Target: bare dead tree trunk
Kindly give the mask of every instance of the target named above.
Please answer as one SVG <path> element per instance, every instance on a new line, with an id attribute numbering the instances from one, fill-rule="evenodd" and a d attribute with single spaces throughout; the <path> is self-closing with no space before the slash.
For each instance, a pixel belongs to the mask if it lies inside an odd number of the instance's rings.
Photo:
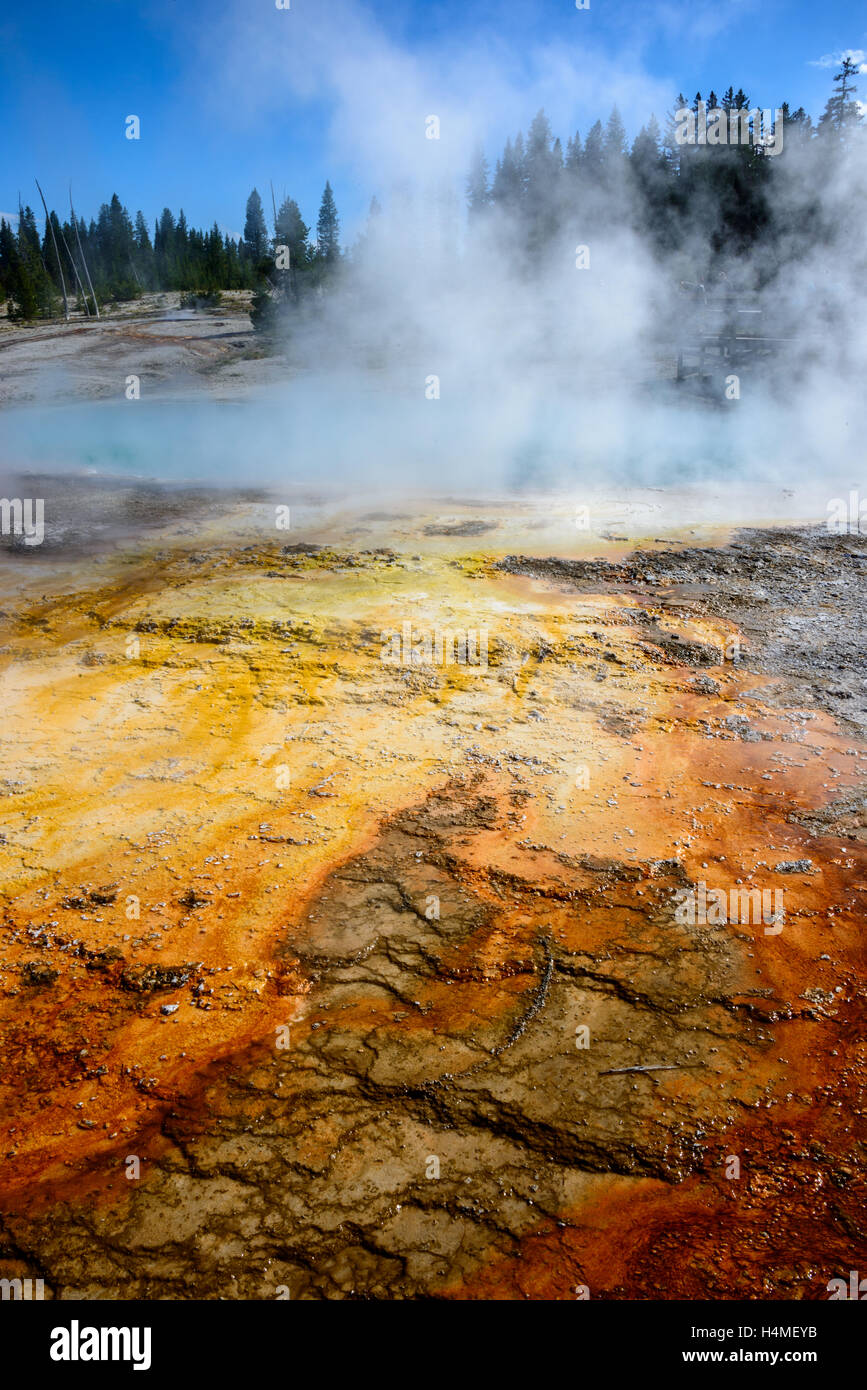
<path id="1" fill-rule="evenodd" d="M 91 316 L 86 293 L 73 256 L 64 236 L 61 224 L 60 228 L 61 238 L 68 257 L 83 304 L 85 313 L 87 317 Z"/>
<path id="2" fill-rule="evenodd" d="M 80 255 L 89 287 L 96 318 L 100 318 L 99 309 L 81 242 L 78 226 L 72 202 L 71 185 L 70 186 L 70 208 L 72 220 L 76 233 L 76 237 Z"/>
<path id="3" fill-rule="evenodd" d="M 51 221 L 46 202 L 39 181 L 35 180 L 45 212 L 47 227 L 50 231 L 52 242 L 54 247 L 61 284 L 65 316 L 67 323 L 70 317 L 65 279 L 63 273 L 61 260 L 53 225 Z"/>

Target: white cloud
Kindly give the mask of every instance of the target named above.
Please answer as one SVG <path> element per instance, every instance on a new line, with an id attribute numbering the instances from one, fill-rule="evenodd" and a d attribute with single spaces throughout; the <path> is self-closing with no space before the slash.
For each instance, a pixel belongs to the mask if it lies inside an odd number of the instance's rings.
<path id="1" fill-rule="evenodd" d="M 597 115 L 604 121 L 616 103 L 630 134 L 634 134 L 653 111 L 662 124 L 677 88 L 646 73 L 640 59 L 641 36 L 635 36 L 630 47 L 610 56 L 584 38 L 578 13 L 574 45 L 536 44 L 522 52 L 491 30 L 475 38 L 436 39 L 417 52 L 388 33 L 371 10 L 353 0 L 336 0 L 326 8 L 301 0 L 288 12 L 232 5 L 221 23 L 205 27 L 198 36 L 201 98 L 237 123 L 271 118 L 279 128 L 285 123 L 287 150 L 292 148 L 293 132 L 286 113 L 292 102 L 322 103 L 329 155 L 351 168 L 356 176 L 380 192 L 407 179 L 463 178 L 475 141 L 499 147 L 506 135 L 525 130 L 539 108 L 544 107 L 554 129 L 565 140 L 578 127 L 583 135 Z M 432 114 L 440 117 L 440 140 L 425 140 L 425 119 Z"/>
<path id="2" fill-rule="evenodd" d="M 846 57 L 858 65 L 859 74 L 867 74 L 867 51 L 860 49 L 853 49 L 849 48 L 836 53 L 823 55 L 820 59 L 810 61 L 809 65 L 824 68 L 838 67 Z"/>

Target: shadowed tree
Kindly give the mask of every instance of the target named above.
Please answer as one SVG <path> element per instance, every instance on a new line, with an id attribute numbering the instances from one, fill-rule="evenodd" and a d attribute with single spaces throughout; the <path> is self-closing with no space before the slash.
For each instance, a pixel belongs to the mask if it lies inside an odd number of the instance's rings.
<path id="1" fill-rule="evenodd" d="M 507 138 L 502 157 L 497 163 L 491 193 L 492 201 L 505 211 L 516 212 L 520 204 L 523 185 L 523 141 L 518 152 L 517 141 L 514 146 L 511 139 Z"/>
<path id="2" fill-rule="evenodd" d="M 10 319 L 32 319 L 41 315 L 52 316 L 57 302 L 52 282 L 42 261 L 40 241 L 33 212 L 29 206 L 22 209 L 19 204 L 19 220 L 17 237 L 7 225 L 2 239 L 3 272 Z"/>
<path id="3" fill-rule="evenodd" d="M 829 99 L 818 125 L 817 134 L 824 139 L 832 138 L 845 143 L 851 134 L 859 125 L 862 119 L 856 95 L 855 79 L 858 74 L 858 64 L 847 54 L 843 59 L 841 69 L 834 77 L 833 81 L 837 89 Z"/>
<path id="4" fill-rule="evenodd" d="M 603 167 L 603 147 L 604 137 L 601 123 L 598 119 L 591 127 L 586 138 L 582 162 L 582 170 L 590 180 L 598 180 L 601 175 Z"/>
<path id="5" fill-rule="evenodd" d="M 567 141 L 565 164 L 565 168 L 572 174 L 576 173 L 580 167 L 582 155 L 582 146 L 580 134 L 576 129 L 574 137 L 570 137 Z"/>
<path id="6" fill-rule="evenodd" d="M 256 264 L 266 257 L 268 249 L 268 237 L 261 198 L 255 187 L 247 199 L 243 238 L 245 252 L 251 261 Z"/>
<path id="7" fill-rule="evenodd" d="M 489 185 L 489 167 L 482 147 L 480 143 L 475 149 L 466 182 L 466 192 L 468 204 L 468 213 L 470 217 L 475 217 L 489 207 L 491 203 L 491 191 Z"/>
<path id="8" fill-rule="evenodd" d="M 622 170 L 626 154 L 627 147 L 625 127 L 616 105 L 612 110 L 606 125 L 602 148 L 604 165 L 609 172 L 616 173 Z"/>
<path id="9" fill-rule="evenodd" d="M 339 219 L 333 192 L 329 181 L 327 180 L 323 194 L 317 221 L 317 249 L 319 258 L 327 264 L 331 265 L 339 259 L 340 252 L 339 241 Z"/>
<path id="10" fill-rule="evenodd" d="M 551 124 L 542 109 L 534 117 L 528 132 L 526 154 L 524 162 L 525 184 L 525 203 L 528 250 L 532 256 L 537 256 L 556 231 L 557 218 L 558 181 L 562 166 L 562 152 L 553 150 Z"/>
<path id="11" fill-rule="evenodd" d="M 277 244 L 287 246 L 289 250 L 291 267 L 300 270 L 308 265 L 310 257 L 309 228 L 303 220 L 296 200 L 286 197 L 282 203 L 277 214 L 275 227 Z"/>

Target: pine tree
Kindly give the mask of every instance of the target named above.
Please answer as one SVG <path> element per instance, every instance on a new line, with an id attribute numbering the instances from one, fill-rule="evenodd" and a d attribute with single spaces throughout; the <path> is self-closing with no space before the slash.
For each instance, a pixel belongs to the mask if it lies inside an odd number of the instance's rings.
<path id="1" fill-rule="evenodd" d="M 23 209 L 19 208 L 19 223 L 17 241 L 17 263 L 15 267 L 9 292 L 10 312 L 14 317 L 29 319 L 41 316 L 53 317 L 57 302 L 52 282 L 44 264 L 35 216 L 31 207 L 27 205 Z"/>
<path id="2" fill-rule="evenodd" d="M 834 76 L 833 81 L 837 89 L 829 99 L 818 125 L 818 134 L 825 139 L 829 137 L 845 142 L 862 121 L 859 104 L 855 98 L 856 88 L 854 80 L 858 73 L 858 64 L 847 54 L 843 59 L 840 71 Z"/>
<path id="3" fill-rule="evenodd" d="M 339 218 L 330 182 L 327 181 L 324 189 L 317 222 L 317 251 L 320 259 L 330 265 L 337 261 L 340 255 L 339 238 Z"/>
<path id="4" fill-rule="evenodd" d="M 658 135 L 658 125 L 656 136 L 650 132 L 647 126 L 643 126 L 636 137 L 630 153 L 630 161 L 634 168 L 649 169 L 654 167 L 659 158 Z"/>
<path id="5" fill-rule="evenodd" d="M 489 185 L 489 167 L 482 147 L 480 143 L 475 150 L 466 182 L 466 191 L 468 203 L 468 213 L 470 217 L 475 217 L 491 205 L 491 191 Z"/>
<path id="6" fill-rule="evenodd" d="M 650 239 L 659 249 L 670 249 L 676 240 L 674 211 L 677 188 L 675 181 L 676 167 L 671 160 L 668 148 L 662 150 L 659 123 L 654 115 L 636 138 L 628 160 L 637 196 L 634 205 L 634 223 L 638 231 Z"/>
<path id="7" fill-rule="evenodd" d="M 535 116 L 528 132 L 526 156 L 524 162 L 525 203 L 528 251 L 535 257 L 556 231 L 557 219 L 558 178 L 562 165 L 562 152 L 553 153 L 551 124 L 542 109 Z"/>
<path id="8" fill-rule="evenodd" d="M 261 198 L 254 187 L 247 201 L 243 240 L 246 254 L 254 264 L 260 263 L 267 254 L 268 246 L 268 237 Z"/>
<path id="9" fill-rule="evenodd" d="M 157 279 L 161 289 L 177 288 L 175 250 L 175 221 L 170 209 L 164 208 L 155 228 L 154 241 L 154 250 Z"/>
<path id="10" fill-rule="evenodd" d="M 147 223 L 141 210 L 136 213 L 134 236 L 135 248 L 135 261 L 141 283 L 149 289 L 155 288 L 155 275 L 154 254 Z"/>
<path id="11" fill-rule="evenodd" d="M 784 102 L 781 107 L 786 142 L 794 139 L 800 143 L 806 143 L 812 137 L 812 119 L 806 112 L 802 106 L 795 111 L 791 111 L 788 103 Z"/>
<path id="12" fill-rule="evenodd" d="M 523 207 L 526 182 L 525 151 L 523 135 L 519 132 L 514 141 L 507 139 L 502 158 L 498 163 L 492 188 L 492 201 L 509 212 L 516 213 Z"/>
<path id="13" fill-rule="evenodd" d="M 513 149 L 511 138 L 507 138 L 502 158 L 497 160 L 491 192 L 492 202 L 504 209 L 510 208 L 516 199 L 517 179 L 515 170 Z"/>
<path id="14" fill-rule="evenodd" d="M 513 150 L 513 154 L 518 204 L 523 204 L 526 188 L 526 152 L 523 134 L 519 131 L 515 139 Z"/>
<path id="15" fill-rule="evenodd" d="M 309 243 L 309 227 L 303 222 L 298 204 L 294 199 L 285 198 L 278 211 L 275 227 L 276 244 L 288 246 L 291 267 L 296 270 L 302 270 L 309 264 L 311 253 Z"/>
<path id="16" fill-rule="evenodd" d="M 601 174 L 603 167 L 604 136 L 601 123 L 598 119 L 591 127 L 586 138 L 582 163 L 582 170 L 592 179 L 597 179 Z"/>
<path id="17" fill-rule="evenodd" d="M 62 230 L 56 213 L 52 210 L 49 214 L 42 240 L 41 251 L 42 261 L 55 289 L 61 289 L 62 277 L 68 275 L 68 266 L 61 266 L 59 258 L 62 253 Z"/>
<path id="18" fill-rule="evenodd" d="M 136 249 L 141 256 L 146 256 L 152 252 L 152 246 L 146 221 L 141 210 L 136 213 L 135 228 L 135 233 Z"/>
<path id="19" fill-rule="evenodd" d="M 222 235 L 216 221 L 210 231 L 203 239 L 202 271 L 196 276 L 197 283 L 210 295 L 218 297 L 220 289 L 228 288 L 228 267 Z"/>
<path id="20" fill-rule="evenodd" d="M 565 168 L 574 174 L 580 167 L 582 155 L 582 147 L 580 133 L 576 130 L 575 136 L 568 139 L 565 163 Z"/>
<path id="21" fill-rule="evenodd" d="M 18 260 L 18 254 L 14 234 L 10 225 L 5 218 L 0 218 L 0 301 L 7 299 L 14 270 Z"/>
<path id="22" fill-rule="evenodd" d="M 667 114 L 665 130 L 662 140 L 662 156 L 670 172 L 677 174 L 681 169 L 682 148 L 677 139 L 678 123 L 677 119 L 679 112 L 686 110 L 686 98 L 679 92 L 674 108 Z"/>
<path id="23" fill-rule="evenodd" d="M 191 238 L 184 211 L 180 209 L 174 233 L 174 254 L 176 283 L 178 288 L 190 290 L 198 287 L 194 268 L 195 242 Z"/>
<path id="24" fill-rule="evenodd" d="M 616 171 L 621 169 L 626 152 L 626 134 L 624 125 L 618 109 L 615 105 L 611 112 L 606 127 L 603 142 L 603 158 L 606 168 L 610 171 Z"/>
<path id="25" fill-rule="evenodd" d="M 28 204 L 23 209 L 19 209 L 19 225 L 18 236 L 19 248 L 23 254 L 41 257 L 40 241 L 36 224 L 35 214 Z"/>
<path id="26" fill-rule="evenodd" d="M 109 204 L 102 204 L 92 236 L 96 255 L 87 257 L 99 298 L 124 299 L 134 298 L 139 291 L 134 262 L 136 247 L 132 224 L 128 211 L 121 203 L 117 194 L 113 194 Z"/>
<path id="27" fill-rule="evenodd" d="M 525 161 L 525 172 L 527 191 L 551 180 L 557 170 L 557 160 L 553 152 L 553 140 L 550 122 L 541 108 L 534 118 L 528 131 Z M 562 152 L 560 158 L 562 162 Z"/>

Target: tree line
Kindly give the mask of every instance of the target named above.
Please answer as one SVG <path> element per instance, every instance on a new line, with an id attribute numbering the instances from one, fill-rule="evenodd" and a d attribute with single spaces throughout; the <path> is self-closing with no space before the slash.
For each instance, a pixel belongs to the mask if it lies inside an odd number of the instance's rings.
<path id="1" fill-rule="evenodd" d="M 20 206 L 17 229 L 0 218 L 0 302 L 6 300 L 9 317 L 22 321 L 61 314 L 65 296 L 70 308 L 84 314 L 95 313 L 98 305 L 134 299 L 146 291 L 179 290 L 208 300 L 224 290 L 257 289 L 273 264 L 274 241 L 268 233 L 261 196 L 255 188 L 248 198 L 243 236 L 235 240 L 214 224 L 208 231 L 190 227 L 182 209 L 177 217 L 166 207 L 151 230 L 141 210 L 133 218 L 115 193 L 89 224 L 73 213 L 62 222 L 54 208 L 48 213 L 41 237 L 32 206 Z M 330 183 L 325 186 L 315 243 L 295 201 L 286 198 L 276 214 L 277 240 L 289 246 L 295 273 L 316 277 L 339 257 L 339 221 Z"/>
<path id="2" fill-rule="evenodd" d="M 748 113 L 751 108 L 747 93 L 730 85 L 723 95 L 697 93 L 690 104 L 681 93 L 662 130 L 655 115 L 641 129 L 630 146 L 616 106 L 604 125 L 597 119 L 583 138 L 577 130 L 563 146 L 542 110 L 536 115 L 527 132 L 508 140 L 492 174 L 482 147 L 476 150 L 466 185 L 470 224 L 500 212 L 499 225 L 511 225 L 518 248 L 530 262 L 560 232 L 601 223 L 633 226 L 658 253 L 695 246 L 696 233 L 703 234 L 703 251 L 709 260 L 717 254 L 748 251 L 793 211 L 790 192 L 775 205 L 777 181 L 787 159 L 800 158 L 802 168 L 818 176 L 803 188 L 804 205 L 814 205 L 822 168 L 827 171 L 863 126 L 855 91 L 857 65 L 847 57 L 834 78 L 834 91 L 816 125 L 804 110 L 783 102 L 780 107 L 779 155 L 771 155 L 758 129 L 750 143 L 698 144 L 678 143 L 679 112 L 723 111 L 728 131 L 730 113 Z"/>
<path id="3" fill-rule="evenodd" d="M 483 149 L 476 150 L 466 183 L 469 239 L 496 215 L 528 270 L 544 262 L 546 250 L 559 235 L 613 225 L 632 225 L 659 254 L 699 247 L 705 261 L 751 249 L 765 237 L 798 222 L 804 242 L 821 234 L 823 213 L 818 191 L 835 159 L 864 129 L 855 90 L 858 66 L 847 56 L 833 80 L 833 91 L 817 124 L 803 109 L 781 104 L 782 138 L 779 156 L 772 158 L 762 140 L 716 146 L 678 143 L 678 113 L 688 107 L 682 94 L 662 129 L 653 116 L 630 144 L 616 106 L 604 125 L 597 119 L 583 138 L 577 130 L 563 145 L 540 110 L 526 133 L 508 139 L 492 173 Z M 61 223 L 55 210 L 48 213 L 41 239 L 31 206 L 20 208 L 17 230 L 0 218 L 0 295 L 14 319 L 56 316 L 64 293 L 78 311 L 95 312 L 96 304 L 134 298 L 146 290 L 178 290 L 206 298 L 234 289 L 254 290 L 250 315 L 256 328 L 268 332 L 293 313 L 310 291 L 319 291 L 346 258 L 340 246 L 340 222 L 331 183 L 325 183 L 314 236 L 294 199 L 273 200 L 270 235 L 260 193 L 254 188 L 247 201 L 243 236 L 235 241 L 214 224 L 208 232 L 188 227 L 183 211 L 176 218 L 166 207 L 151 232 L 140 210 L 133 221 L 115 193 L 89 224 L 73 215 Z M 747 93 L 730 85 L 723 95 L 696 93 L 689 108 L 744 113 L 751 109 Z M 795 205 L 790 193 L 776 198 L 776 180 L 795 149 L 809 173 Z M 355 249 L 365 250 L 382 209 L 374 197 L 367 229 Z"/>

